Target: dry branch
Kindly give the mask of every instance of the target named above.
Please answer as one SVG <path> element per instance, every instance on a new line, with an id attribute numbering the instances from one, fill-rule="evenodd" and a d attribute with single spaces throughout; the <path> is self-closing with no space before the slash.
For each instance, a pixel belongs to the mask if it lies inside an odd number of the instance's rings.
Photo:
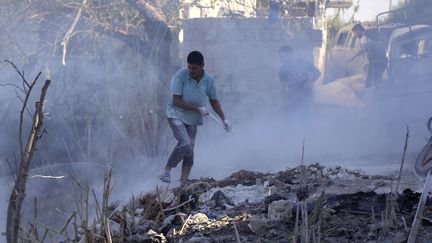
<path id="1" fill-rule="evenodd" d="M 62 179 L 66 177 L 64 176 L 54 176 L 38 175 L 34 175 L 30 177 L 33 179 L 37 178 L 48 179 Z"/>
<path id="2" fill-rule="evenodd" d="M 405 141 L 403 154 L 402 157 L 400 169 L 398 176 L 397 181 L 395 192 L 396 196 L 398 195 L 399 186 L 402 173 L 405 159 L 406 155 L 407 147 L 408 147 L 409 131 L 409 127 L 407 126 Z"/>
<path id="3" fill-rule="evenodd" d="M 62 42 L 61 44 L 63 47 L 63 51 L 62 64 L 65 65 L 66 65 L 66 60 L 67 46 L 70 39 L 73 36 L 75 27 L 79 20 L 81 16 L 83 7 L 86 5 L 88 0 L 83 0 L 83 2 L 76 15 L 74 21 L 64 37 Z"/>
<path id="4" fill-rule="evenodd" d="M 233 222 L 235 232 L 236 240 L 237 243 L 241 243 L 239 233 L 235 222 Z"/>
<path id="5" fill-rule="evenodd" d="M 6 230 L 7 242 L 11 243 L 15 243 L 17 242 L 20 229 L 21 213 L 22 204 L 25 196 L 26 184 L 33 154 L 42 129 L 43 121 L 43 106 L 47 90 L 51 82 L 50 80 L 46 80 L 44 85 L 41 91 L 39 100 L 37 101 L 32 125 L 25 150 L 21 150 L 21 157 L 16 182 L 11 194 L 7 214 L 7 223 Z M 25 105 L 31 93 L 31 89 L 36 82 L 36 79 L 31 85 L 26 95 L 26 100 L 21 111 L 20 122 L 21 126 L 24 114 Z"/>
<path id="6" fill-rule="evenodd" d="M 112 173 L 111 168 L 105 176 L 104 181 L 103 199 L 102 204 L 102 223 L 106 241 L 110 243 L 112 242 L 110 229 L 108 217 L 109 197 L 110 193 L 111 177 Z"/>
<path id="7" fill-rule="evenodd" d="M 430 170 L 425 181 L 422 193 L 420 197 L 419 204 L 418 203 L 416 214 L 413 222 L 412 225 L 408 240 L 407 243 L 412 243 L 416 242 L 416 240 L 418 233 L 419 227 L 420 227 L 423 216 L 425 206 L 430 190 L 431 183 L 432 179 L 431 172 Z"/>

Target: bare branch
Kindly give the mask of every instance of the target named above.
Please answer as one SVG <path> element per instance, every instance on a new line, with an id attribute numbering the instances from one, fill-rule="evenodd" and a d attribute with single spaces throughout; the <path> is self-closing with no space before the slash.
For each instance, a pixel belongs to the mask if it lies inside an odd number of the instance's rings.
<path id="1" fill-rule="evenodd" d="M 5 160 L 6 162 L 7 163 L 12 175 L 14 183 L 16 183 L 15 173 L 17 172 L 14 172 L 12 167 L 8 159 Z"/>
<path id="2" fill-rule="evenodd" d="M 70 39 L 73 35 L 74 30 L 81 16 L 83 7 L 86 5 L 88 0 L 83 0 L 83 2 L 76 15 L 74 21 L 69 29 L 66 34 L 61 44 L 63 47 L 63 53 L 62 64 L 65 65 L 66 65 L 66 61 L 67 45 Z"/>
<path id="3" fill-rule="evenodd" d="M 54 176 L 38 175 L 34 175 L 30 177 L 33 179 L 37 178 L 48 179 L 62 179 L 66 177 L 64 176 Z"/>
<path id="4" fill-rule="evenodd" d="M 24 76 L 24 71 L 21 72 L 16 65 L 12 62 L 8 60 L 6 60 L 3 62 L 9 63 L 22 79 L 24 86 L 23 84 L 23 89 L 26 90 L 26 85 L 27 87 L 27 88 L 31 86 L 30 85 L 26 80 Z"/>
<path id="5" fill-rule="evenodd" d="M 34 80 L 29 86 L 28 83 L 25 79 L 23 75 L 21 76 L 23 80 L 28 86 L 28 90 L 27 90 L 25 98 L 23 102 L 22 108 L 20 112 L 19 138 L 20 146 L 20 151 L 23 152 L 22 132 L 23 128 L 24 112 L 27 108 L 27 104 L 28 100 L 30 97 L 31 92 L 35 84 L 41 73 L 40 71 L 39 73 Z M 10 63 L 14 65 L 11 61 Z"/>
<path id="6" fill-rule="evenodd" d="M 30 132 L 25 150 L 21 150 L 20 164 L 18 170 L 16 182 L 11 194 L 7 212 L 7 221 L 6 232 L 7 242 L 16 243 L 21 229 L 20 228 L 22 204 L 24 200 L 26 189 L 26 182 L 28 178 L 28 173 L 30 168 L 33 155 L 43 123 L 43 103 L 45 99 L 47 90 L 51 82 L 50 80 L 46 80 L 44 85 L 42 88 L 38 102 L 36 102 L 36 107 Z M 30 95 L 30 91 L 36 82 L 36 80 L 29 86 L 29 91 L 26 95 L 24 106 L 25 106 Z M 21 112 L 20 122 L 20 132 L 22 132 L 22 122 L 24 107 Z M 20 138 L 20 143 L 21 142 L 21 135 Z"/>
<path id="7" fill-rule="evenodd" d="M 22 92 L 25 93 L 25 91 L 20 87 L 14 84 L 0 84 L 0 86 L 6 87 L 7 86 L 11 86 L 16 88 Z"/>

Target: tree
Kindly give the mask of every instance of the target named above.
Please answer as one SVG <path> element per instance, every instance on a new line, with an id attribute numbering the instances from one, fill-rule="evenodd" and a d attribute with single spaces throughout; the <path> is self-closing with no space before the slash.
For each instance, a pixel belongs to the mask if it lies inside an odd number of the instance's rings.
<path id="1" fill-rule="evenodd" d="M 21 227 L 21 211 L 26 191 L 26 184 L 34 152 L 38 141 L 41 136 L 43 131 L 42 129 L 44 114 L 43 108 L 47 91 L 51 81 L 47 79 L 40 93 L 40 97 L 37 102 L 32 117 L 32 125 L 28 136 L 25 148 L 22 140 L 23 134 L 23 124 L 25 113 L 28 109 L 27 105 L 33 89 L 41 73 L 40 72 L 32 82 L 28 82 L 24 77 L 24 73 L 18 70 L 14 64 L 10 62 L 22 79 L 22 88 L 18 88 L 24 96 L 22 107 L 20 114 L 19 130 L 20 156 L 18 170 L 14 187 L 13 187 L 10 198 L 7 213 L 7 221 L 6 232 L 7 242 L 12 243 L 18 242 Z"/>

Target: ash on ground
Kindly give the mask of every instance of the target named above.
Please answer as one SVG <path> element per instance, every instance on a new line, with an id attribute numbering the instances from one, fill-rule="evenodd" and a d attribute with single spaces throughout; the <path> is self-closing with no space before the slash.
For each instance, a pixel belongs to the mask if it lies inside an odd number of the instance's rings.
<path id="1" fill-rule="evenodd" d="M 406 242 L 416 211 L 423 182 L 409 172 L 404 172 L 399 188 L 399 193 L 394 192 L 397 183 L 396 176 L 370 176 L 358 171 L 349 170 L 339 167 L 326 168 L 317 164 L 301 166 L 276 173 L 261 173 L 246 171 L 240 171 L 220 181 L 209 178 L 196 179 L 181 187 L 163 190 L 159 188 L 152 192 L 123 204 L 118 202 L 111 205 L 111 215 L 110 220 L 114 242 L 277 242 Z M 417 238 L 417 242 L 430 242 L 432 235 L 432 205 L 430 198 L 426 204 L 424 216 Z"/>

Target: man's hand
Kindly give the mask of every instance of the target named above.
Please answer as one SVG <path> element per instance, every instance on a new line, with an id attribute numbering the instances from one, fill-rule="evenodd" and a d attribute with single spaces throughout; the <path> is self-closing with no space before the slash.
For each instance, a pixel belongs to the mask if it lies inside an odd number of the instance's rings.
<path id="1" fill-rule="evenodd" d="M 206 107 L 198 107 L 198 109 L 199 113 L 203 116 L 209 115 L 209 112 Z"/>
<path id="2" fill-rule="evenodd" d="M 223 123 L 225 130 L 230 131 L 231 131 L 232 127 L 229 121 L 228 120 L 224 120 Z"/>

